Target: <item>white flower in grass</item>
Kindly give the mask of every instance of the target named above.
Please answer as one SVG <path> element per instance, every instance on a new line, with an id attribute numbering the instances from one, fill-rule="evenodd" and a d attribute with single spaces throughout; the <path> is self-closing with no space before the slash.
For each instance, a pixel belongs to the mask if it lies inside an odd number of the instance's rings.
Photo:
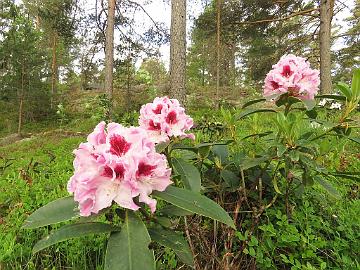
<path id="1" fill-rule="evenodd" d="M 318 105 L 322 107 L 325 106 L 328 100 L 324 98 L 324 99 L 321 100 L 318 104 Z"/>
<path id="2" fill-rule="evenodd" d="M 312 128 L 318 128 L 322 125 L 316 122 L 311 122 L 310 124 Z"/>
<path id="3" fill-rule="evenodd" d="M 336 109 L 341 110 L 341 108 L 342 104 L 337 102 L 333 103 L 332 103 L 330 107 L 330 109 Z"/>

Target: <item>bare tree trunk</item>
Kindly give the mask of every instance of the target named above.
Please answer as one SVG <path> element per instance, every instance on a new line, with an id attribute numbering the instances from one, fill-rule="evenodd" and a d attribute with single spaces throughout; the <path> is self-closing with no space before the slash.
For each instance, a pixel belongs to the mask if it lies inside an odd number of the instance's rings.
<path id="1" fill-rule="evenodd" d="M 185 106 L 186 100 L 186 0 L 171 0 L 171 7 L 172 8 L 171 15 L 171 28 L 170 51 L 170 97 L 178 99 L 181 104 Z"/>
<path id="2" fill-rule="evenodd" d="M 217 0 L 217 9 L 216 7 L 217 13 L 217 31 L 216 33 L 217 37 L 217 41 L 216 45 L 217 53 L 216 72 L 216 107 L 219 108 L 219 103 L 220 97 L 219 98 L 220 89 L 219 91 L 220 85 L 220 51 L 221 41 L 220 43 L 221 30 L 220 25 L 221 27 L 221 0 Z"/>
<path id="3" fill-rule="evenodd" d="M 17 129 L 18 136 L 21 136 L 22 125 L 23 119 L 23 112 L 24 94 L 24 90 L 25 68 L 24 63 L 22 64 L 21 79 L 21 87 L 19 95 L 19 103 L 18 120 L 18 131 Z"/>
<path id="4" fill-rule="evenodd" d="M 332 89 L 331 70 L 331 22 L 333 11 L 334 0 L 321 0 L 320 5 L 320 31 L 319 35 L 320 43 L 320 82 L 321 80 L 320 89 L 320 93 L 324 94 L 331 93 Z"/>
<path id="5" fill-rule="evenodd" d="M 131 89 L 130 91 L 131 85 L 131 78 L 132 80 L 131 68 L 130 63 L 131 65 L 131 52 L 129 49 L 129 52 L 127 62 L 127 80 L 126 95 L 125 99 L 126 111 L 130 111 L 131 103 Z"/>
<path id="6" fill-rule="evenodd" d="M 115 12 L 116 0 L 108 0 L 108 11 L 107 24 L 106 33 L 105 56 L 105 83 L 104 85 L 107 96 L 109 102 L 107 110 L 107 119 L 111 119 L 112 110 L 113 96 L 113 76 L 114 54 L 114 28 Z"/>
<path id="7" fill-rule="evenodd" d="M 52 109 L 54 105 L 54 101 L 56 98 L 57 91 L 56 87 L 57 79 L 57 71 L 58 73 L 57 66 L 57 54 L 56 49 L 57 51 L 57 45 L 58 37 L 56 32 L 55 32 L 53 37 L 52 50 L 52 64 L 51 68 L 52 72 L 51 85 L 51 90 L 50 105 L 51 109 Z"/>

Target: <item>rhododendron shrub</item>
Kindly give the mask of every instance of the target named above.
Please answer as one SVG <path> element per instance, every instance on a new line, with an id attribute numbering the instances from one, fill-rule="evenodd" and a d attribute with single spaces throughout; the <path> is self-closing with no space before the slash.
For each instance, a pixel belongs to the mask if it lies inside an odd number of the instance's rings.
<path id="1" fill-rule="evenodd" d="M 317 96 L 319 84 L 319 71 L 312 69 L 309 63 L 304 58 L 292 55 L 284 55 L 267 75 L 264 81 L 263 92 L 264 99 L 248 101 L 244 106 L 239 118 L 243 118 L 251 114 L 257 113 L 274 114 L 271 120 L 276 129 L 248 135 L 244 138 L 257 137 L 266 137 L 266 150 L 261 153 L 256 153 L 255 159 L 252 154 L 243 159 L 240 167 L 258 166 L 261 172 L 267 174 L 270 167 L 270 175 L 257 176 L 260 178 L 265 177 L 272 180 L 273 189 L 275 193 L 273 197 L 275 199 L 284 194 L 286 214 L 291 217 L 290 195 L 298 195 L 302 193 L 305 187 L 317 183 L 325 188 L 334 197 L 340 196 L 327 180 L 337 173 L 328 171 L 322 164 L 316 162 L 322 159 L 324 149 L 317 142 L 327 136 L 337 136 L 339 140 L 345 137 L 354 142 L 359 142 L 359 140 L 350 136 L 352 128 L 358 126 L 349 124 L 355 122 L 350 117 L 352 112 L 356 109 L 360 100 L 360 70 L 355 70 L 351 86 L 345 83 L 339 83 L 335 85 L 342 94 Z M 330 109 L 342 109 L 340 118 L 324 119 L 324 115 L 319 116 L 316 110 L 326 105 L 329 100 L 337 100 L 343 102 L 343 109 L 341 103 L 332 103 Z M 275 101 L 276 109 L 270 107 L 262 108 L 250 106 L 269 100 Z M 315 102 L 315 98 L 320 98 L 319 102 Z M 306 110 L 301 106 L 302 102 Z M 318 103 L 318 107 L 314 106 Z"/>
<path id="2" fill-rule="evenodd" d="M 69 192 L 74 193 L 74 199 L 79 202 L 80 214 L 84 216 L 88 216 L 92 213 L 97 213 L 102 209 L 109 207 L 114 200 L 121 207 L 133 210 L 138 210 L 139 206 L 134 203 L 133 198 L 139 196 L 139 202 L 147 203 L 153 213 L 156 208 L 156 200 L 149 197 L 153 190 L 164 191 L 168 185 L 172 183 L 170 179 L 171 169 L 168 167 L 166 158 L 163 154 L 156 153 L 154 143 L 150 141 L 145 130 L 133 127 L 127 128 L 115 123 L 110 123 L 106 126 L 105 122 L 101 122 L 89 136 L 87 142 L 80 144 L 79 148 L 74 151 L 75 157 L 74 164 L 75 172 L 68 184 L 68 188 Z"/>
<path id="3" fill-rule="evenodd" d="M 63 226 L 35 244 L 33 251 L 37 252 L 53 244 L 71 238 L 96 233 L 110 233 L 105 258 L 105 269 L 130 269 L 155 270 L 154 252 L 148 247 L 152 241 L 173 249 L 183 263 L 193 266 L 193 255 L 187 242 L 181 234 L 162 224 L 163 214 L 157 212 L 157 198 L 171 204 L 174 210 L 169 213 L 167 219 L 174 218 L 174 224 L 179 222 L 178 211 L 189 214 L 198 214 L 221 222 L 235 229 L 234 222 L 227 212 L 216 203 L 200 193 L 201 181 L 199 170 L 192 164 L 171 156 L 174 149 L 180 149 L 180 141 L 185 138 L 194 138 L 194 134 L 187 134 L 193 124 L 193 120 L 187 115 L 177 100 L 163 97 L 141 107 L 140 127 L 125 127 L 119 124 L 100 122 L 87 137 L 87 142 L 81 143 L 74 153 L 74 174 L 69 180 L 67 188 L 72 196 L 59 199 L 42 207 L 29 216 L 25 223 L 24 228 L 35 228 L 69 220 L 84 216 L 80 222 Z M 103 214 L 107 218 L 107 212 L 112 216 L 117 215 L 118 219 L 108 218 L 107 222 L 93 222 Z M 167 141 L 163 150 L 165 154 L 158 153 L 154 144 Z M 175 171 L 182 181 L 175 186 L 171 179 Z M 171 149 L 176 142 L 178 148 Z"/>
<path id="4" fill-rule="evenodd" d="M 144 128 L 148 133 L 152 141 L 156 143 L 164 142 L 169 141 L 171 137 L 189 138 L 194 139 L 194 135 L 185 133 L 192 128 L 193 124 L 193 119 L 186 114 L 184 108 L 180 106 L 178 100 L 174 99 L 170 99 L 167 97 L 156 97 L 152 103 L 148 103 L 142 106 L 140 112 L 139 123 L 140 127 Z"/>
<path id="5" fill-rule="evenodd" d="M 320 82 L 318 70 L 311 69 L 309 62 L 304 58 L 290 54 L 282 56 L 278 63 L 273 66 L 271 71 L 266 75 L 265 82 L 263 89 L 263 95 L 267 100 L 273 99 L 277 100 L 281 95 L 285 94 L 303 100 L 313 100 L 318 91 Z"/>

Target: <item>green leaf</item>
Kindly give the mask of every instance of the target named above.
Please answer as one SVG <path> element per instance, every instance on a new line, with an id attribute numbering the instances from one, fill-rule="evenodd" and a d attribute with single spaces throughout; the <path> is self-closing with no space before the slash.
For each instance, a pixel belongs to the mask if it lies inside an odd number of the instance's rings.
<path id="1" fill-rule="evenodd" d="M 272 109 L 247 109 L 245 110 L 241 113 L 239 114 L 238 119 L 241 119 L 252 114 L 265 112 L 269 112 L 276 113 L 276 111 Z"/>
<path id="2" fill-rule="evenodd" d="M 162 216 L 156 218 L 158 223 L 162 226 L 168 228 L 172 226 L 172 223 L 170 218 Z"/>
<path id="3" fill-rule="evenodd" d="M 246 158 L 240 161 L 239 165 L 242 170 L 246 170 L 253 167 L 257 166 L 264 162 L 269 160 L 269 157 L 261 157 L 257 158 Z"/>
<path id="4" fill-rule="evenodd" d="M 174 205 L 191 212 L 214 219 L 226 224 L 235 229 L 235 225 L 233 221 L 226 211 L 220 206 L 216 203 L 205 196 L 201 195 L 198 193 L 192 191 L 179 188 L 172 186 L 170 186 L 163 192 L 156 191 L 151 194 L 154 196 L 164 200 Z"/>
<path id="5" fill-rule="evenodd" d="M 172 158 L 172 164 L 174 168 L 175 171 L 180 175 L 185 187 L 195 192 L 200 192 L 201 186 L 201 177 L 199 172 L 197 168 L 193 165 L 180 158 Z"/>
<path id="6" fill-rule="evenodd" d="M 210 152 L 210 150 L 211 146 L 203 146 L 198 148 L 198 153 L 202 159 L 203 159 L 207 158 Z"/>
<path id="7" fill-rule="evenodd" d="M 59 199 L 55 200 L 40 208 L 33 213 L 26 219 L 24 224 L 22 228 L 32 229 L 44 226 L 61 222 L 73 219 L 79 217 L 79 213 L 78 206 L 77 202 L 75 202 L 73 196 L 68 196 L 70 197 L 66 197 Z"/>
<path id="8" fill-rule="evenodd" d="M 193 215 L 193 213 L 178 207 L 173 205 L 166 205 L 158 211 L 156 212 L 160 212 L 158 213 L 169 216 L 184 216 Z"/>
<path id="9" fill-rule="evenodd" d="M 277 148 L 277 156 L 280 157 L 286 152 L 287 148 L 285 145 L 281 144 L 279 144 Z"/>
<path id="10" fill-rule="evenodd" d="M 318 98 L 323 99 L 323 98 L 335 100 L 342 101 L 346 101 L 346 97 L 341 95 L 331 95 L 325 94 L 327 95 L 318 95 L 314 98 Z"/>
<path id="11" fill-rule="evenodd" d="M 241 140 L 244 140 L 248 138 L 255 137 L 261 137 L 259 138 L 267 136 L 273 133 L 273 131 L 268 131 L 266 132 L 261 133 L 257 133 L 249 135 L 248 135 L 242 138 Z"/>
<path id="12" fill-rule="evenodd" d="M 157 153 L 161 153 L 169 146 L 170 142 L 168 141 L 169 142 L 164 142 L 160 143 L 155 146 L 156 150 Z"/>
<path id="13" fill-rule="evenodd" d="M 354 97 L 355 98 L 356 98 L 360 97 L 360 69 L 355 69 L 353 73 L 351 89 L 352 89 L 352 93 Z"/>
<path id="14" fill-rule="evenodd" d="M 349 100 L 351 100 L 352 96 L 352 93 L 350 88 L 346 83 L 340 82 L 336 84 L 337 89 L 339 89 L 345 97 Z"/>
<path id="15" fill-rule="evenodd" d="M 232 171 L 226 170 L 222 170 L 220 174 L 222 178 L 225 182 L 230 188 L 237 188 L 239 186 L 240 180 L 238 176 L 234 173 Z"/>
<path id="16" fill-rule="evenodd" d="M 348 139 L 359 144 L 360 144 L 360 138 L 352 137 L 347 137 L 347 139 Z"/>
<path id="17" fill-rule="evenodd" d="M 97 222 L 90 222 L 88 223 L 79 223 L 66 225 L 57 230 L 53 231 L 49 235 L 37 242 L 33 248 L 33 253 L 39 252 L 39 251 L 44 249 L 54 244 L 73 238 L 99 233 L 107 233 L 118 230 L 120 229 L 109 224 Z"/>
<path id="18" fill-rule="evenodd" d="M 317 111 L 314 109 L 310 110 L 308 110 L 304 113 L 311 119 L 316 119 L 317 115 Z"/>
<path id="19" fill-rule="evenodd" d="M 149 234 L 145 225 L 141 219 L 132 211 L 127 210 L 125 214 L 125 219 L 121 231 L 112 233 L 108 241 L 107 249 L 105 259 L 105 270 L 155 270 L 155 261 L 153 252 L 148 247 L 151 241 Z"/>
<path id="20" fill-rule="evenodd" d="M 257 99 L 246 102 L 242 107 L 242 109 L 243 109 L 251 105 L 262 102 L 266 101 L 266 99 L 262 98 L 261 99 Z"/>
<path id="21" fill-rule="evenodd" d="M 151 238 L 154 242 L 158 242 L 161 245 L 172 249 L 176 254 L 182 262 L 188 265 L 193 266 L 193 257 L 191 251 L 187 242 L 183 237 L 182 235 L 173 231 L 168 230 L 164 230 L 164 229 L 160 227 L 155 227 L 157 228 L 151 228 L 149 229 L 149 233 Z"/>
<path id="22" fill-rule="evenodd" d="M 212 147 L 212 151 L 220 160 L 221 164 L 225 164 L 227 161 L 229 155 L 228 146 L 226 145 L 215 145 Z"/>
<path id="23" fill-rule="evenodd" d="M 307 100 L 303 100 L 303 102 L 307 110 L 310 111 L 316 106 L 316 101 L 313 99 L 309 99 Z"/>
<path id="24" fill-rule="evenodd" d="M 299 161 L 299 157 L 300 157 L 299 151 L 295 150 L 293 150 L 289 152 L 289 156 L 292 162 L 296 162 Z"/>
<path id="25" fill-rule="evenodd" d="M 277 181 L 277 177 L 276 176 L 272 178 L 272 181 L 274 189 L 278 194 L 282 194 L 278 186 Z"/>
<path id="26" fill-rule="evenodd" d="M 329 194 L 336 198 L 340 198 L 340 195 L 336 189 L 327 181 L 322 177 L 319 175 L 318 175 L 313 178 L 324 188 L 324 189 L 328 191 Z"/>

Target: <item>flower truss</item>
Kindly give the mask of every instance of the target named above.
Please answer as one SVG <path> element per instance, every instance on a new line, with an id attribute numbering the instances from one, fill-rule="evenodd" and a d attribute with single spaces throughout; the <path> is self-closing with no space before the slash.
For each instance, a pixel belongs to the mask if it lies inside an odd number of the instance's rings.
<path id="1" fill-rule="evenodd" d="M 265 84 L 263 90 L 263 96 L 269 100 L 278 99 L 283 94 L 288 93 L 289 96 L 292 96 L 302 100 L 313 100 L 319 89 L 319 71 L 311 69 L 308 61 L 304 58 L 290 54 L 282 56 L 280 60 L 277 64 L 273 65 L 273 69 L 268 73 L 265 79 Z"/>
<path id="2" fill-rule="evenodd" d="M 153 190 L 164 191 L 168 185 L 172 183 L 170 179 L 171 171 L 169 167 L 165 156 L 156 152 L 154 143 L 149 138 L 148 134 L 144 129 L 137 127 L 126 128 L 119 124 L 102 122 L 97 125 L 95 129 L 88 137 L 86 143 L 81 143 L 78 149 L 74 150 L 75 157 L 74 164 L 75 172 L 68 184 L 68 191 L 74 194 L 75 201 L 79 202 L 80 214 L 83 216 L 88 216 L 112 205 L 113 200 L 120 206 L 129 209 L 138 210 L 139 206 L 132 200 L 139 195 L 139 202 L 143 202 L 149 206 L 153 213 L 156 208 L 156 200 L 149 197 Z"/>
<path id="3" fill-rule="evenodd" d="M 152 103 L 148 103 L 142 106 L 141 111 L 140 109 L 139 125 L 147 131 L 151 139 L 155 143 L 166 142 L 172 137 L 189 138 L 194 139 L 194 134 L 186 134 L 185 132 L 190 130 L 193 125 L 193 119 L 186 114 L 184 108 L 180 106 L 178 100 L 174 99 L 170 99 L 167 97 L 156 97 Z"/>

